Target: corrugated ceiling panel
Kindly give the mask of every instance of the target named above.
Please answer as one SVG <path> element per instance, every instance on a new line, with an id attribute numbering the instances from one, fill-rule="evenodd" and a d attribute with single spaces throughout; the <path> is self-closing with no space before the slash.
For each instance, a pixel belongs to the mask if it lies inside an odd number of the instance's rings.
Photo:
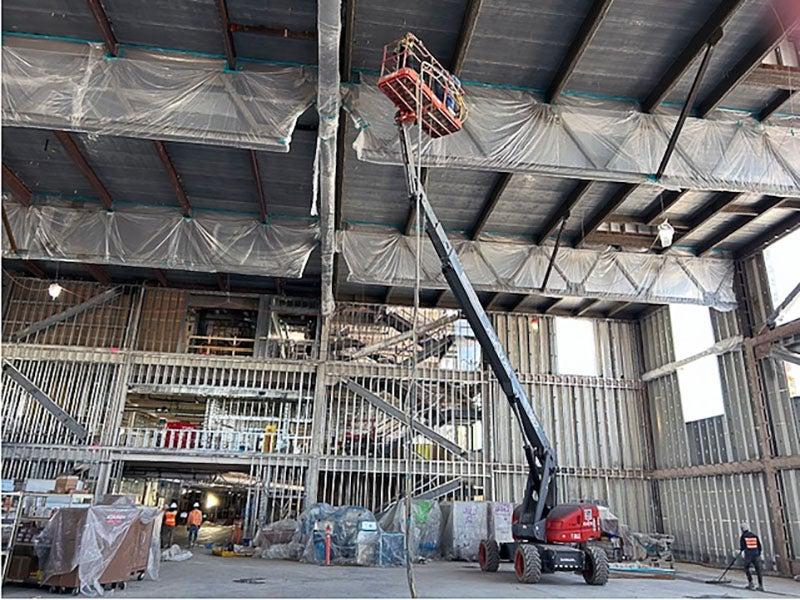
<path id="1" fill-rule="evenodd" d="M 586 227 L 599 210 L 603 209 L 610 198 L 621 184 L 605 182 L 594 182 L 589 188 L 582 198 L 572 210 L 571 215 L 567 222 L 564 233 L 568 236 L 575 236 L 583 233 Z"/>
<path id="2" fill-rule="evenodd" d="M 641 216 L 647 208 L 663 191 L 663 189 L 655 186 L 644 186 L 640 185 L 635 189 L 615 212 L 614 214 L 637 218 Z"/>
<path id="3" fill-rule="evenodd" d="M 50 131 L 42 130 L 2 127 L 2 142 L 3 160 L 16 175 L 34 192 L 61 195 L 68 197 L 77 196 L 88 198 L 96 198 L 97 196 L 89 184 L 79 171 L 60 143 Z"/>
<path id="4" fill-rule="evenodd" d="M 483 207 L 500 175 L 490 172 L 446 169 L 431 169 L 429 173 L 426 190 L 429 199 L 436 213 L 447 231 L 461 231 L 468 235 L 474 227 Z"/>
<path id="5" fill-rule="evenodd" d="M 775 95 L 777 90 L 774 88 L 762 88 L 745 85 L 739 85 L 726 97 L 723 103 L 725 107 L 750 111 L 756 114 L 768 104 L 772 100 Z M 793 101 L 785 104 L 780 111 L 783 113 L 798 113 L 797 101 Z"/>
<path id="6" fill-rule="evenodd" d="M 740 229 L 734 234 L 727 238 L 718 248 L 722 250 L 733 251 L 748 243 L 758 236 L 762 234 L 771 227 L 776 225 L 783 219 L 795 213 L 793 211 L 782 209 L 773 209 L 760 216 L 755 220 Z"/>
<path id="7" fill-rule="evenodd" d="M 266 198 L 267 210 L 269 214 L 306 218 L 310 214 L 313 178 L 313 162 L 317 136 L 312 132 L 302 132 L 296 131 L 293 135 L 290 153 L 284 154 L 262 152 L 258 153 L 262 184 Z M 253 202 L 258 202 L 255 196 Z"/>
<path id="8" fill-rule="evenodd" d="M 539 233 L 540 228 L 563 201 L 565 196 L 577 183 L 571 180 L 521 174 L 516 174 L 502 196 L 486 225 L 485 231 L 491 235 L 518 237 L 530 241 L 533 236 Z"/>
<path id="9" fill-rule="evenodd" d="M 115 201 L 126 201 L 150 205 L 179 206 L 176 194 L 152 141 L 128 138 L 104 136 L 90 136 L 83 134 L 72 134 L 83 154 Z"/>
<path id="10" fill-rule="evenodd" d="M 567 84 L 566 89 L 641 99 L 647 96 L 682 50 L 718 4 L 719 0 L 671 0 L 667 7 L 662 0 L 614 0 L 599 29 Z"/>
<path id="11" fill-rule="evenodd" d="M 5 0 L 2 4 L 2 22 L 3 30 L 63 36 L 68 36 L 91 40 L 98 40 L 102 39 L 86 0 L 37 0 L 33 3 L 29 0 Z"/>
<path id="12" fill-rule="evenodd" d="M 209 209 L 258 214 L 257 194 L 250 164 L 248 150 L 168 142 L 166 146 L 191 204 L 195 209 Z"/>
<path id="13" fill-rule="evenodd" d="M 411 31 L 423 41 L 430 52 L 446 67 L 450 64 L 457 40 L 466 4 L 464 0 L 445 0 L 438 2 L 431 2 L 424 0 L 408 0 L 404 2 L 392 2 L 388 0 L 371 0 L 367 2 L 360 2 L 357 7 L 354 34 L 354 44 L 353 61 L 354 67 L 375 70 L 379 69 L 383 46 L 401 37 L 407 32 Z"/>
<path id="14" fill-rule="evenodd" d="M 408 201 L 404 173 L 401 167 L 372 164 L 357 160 L 351 144 L 356 135 L 351 127 L 346 145 L 345 164 L 345 178 L 342 197 L 342 220 L 354 224 L 374 224 L 397 228 L 404 228 L 408 212 Z"/>
<path id="15" fill-rule="evenodd" d="M 741 5 L 727 23 L 724 35 L 713 51 L 713 55 L 698 92 L 697 101 L 701 103 L 711 90 L 749 49 L 752 45 L 756 43 L 764 30 L 764 17 L 768 15 L 770 10 L 770 0 L 748 0 Z M 668 101 L 683 103 L 694 79 L 699 62 L 695 61 L 694 65 L 689 68 L 667 98 Z M 727 101 L 722 103 L 727 107 Z"/>
<path id="16" fill-rule="evenodd" d="M 261 25 L 274 28 L 284 28 L 299 32 L 316 30 L 316 2 L 312 0 L 289 1 L 285 0 L 262 2 L 255 0 L 227 0 L 230 22 L 251 25 Z M 234 38 L 237 55 L 242 57 L 313 64 L 317 63 L 317 45 L 315 40 L 297 40 L 252 33 L 236 32 Z"/>
<path id="17" fill-rule="evenodd" d="M 590 0 L 576 0 L 568 2 L 561 0 L 540 0 L 536 2 L 509 3 L 502 0 L 489 0 L 483 2 L 474 35 L 462 71 L 462 79 L 517 85 L 541 89 L 549 86 L 555 72 L 592 3 Z"/>
<path id="18" fill-rule="evenodd" d="M 155 4 L 149 0 L 104 0 L 104 6 L 117 38 L 121 43 L 138 44 L 167 48 L 177 48 L 194 51 L 220 54 L 224 53 L 223 35 L 218 11 L 215 0 L 172 0 Z"/>

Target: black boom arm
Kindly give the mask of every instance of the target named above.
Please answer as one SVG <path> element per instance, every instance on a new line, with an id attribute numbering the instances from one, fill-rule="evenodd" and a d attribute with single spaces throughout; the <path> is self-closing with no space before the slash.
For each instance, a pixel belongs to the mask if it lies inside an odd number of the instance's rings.
<path id="1" fill-rule="evenodd" d="M 416 204 L 418 198 L 425 230 L 441 262 L 442 271 L 478 342 L 516 416 L 525 441 L 525 454 L 530 469 L 518 522 L 514 527 L 515 537 L 544 541 L 544 519 L 557 502 L 556 472 L 557 468 L 555 452 L 532 408 L 526 393 L 504 349 L 463 268 L 462 264 L 429 202 L 413 163 L 406 126 L 398 124 L 408 188 L 411 202 Z"/>

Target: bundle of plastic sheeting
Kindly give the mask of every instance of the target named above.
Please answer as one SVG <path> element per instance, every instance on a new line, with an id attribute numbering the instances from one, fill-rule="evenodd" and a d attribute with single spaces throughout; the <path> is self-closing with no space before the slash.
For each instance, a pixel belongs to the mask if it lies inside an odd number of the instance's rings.
<path id="1" fill-rule="evenodd" d="M 193 554 L 190 550 L 182 549 L 178 544 L 174 544 L 161 552 L 161 561 L 178 562 L 182 562 L 191 558 L 192 558 Z"/>
<path id="2" fill-rule="evenodd" d="M 411 547 L 414 551 L 413 560 L 417 560 L 434 558 L 440 556 L 440 544 L 442 524 L 442 513 L 437 501 L 425 499 L 412 499 L 411 520 Z M 405 502 L 398 502 L 380 519 L 380 526 L 386 532 L 405 533 L 406 529 Z"/>
<path id="3" fill-rule="evenodd" d="M 312 71 L 296 67 L 279 67 L 262 65 L 234 73 L 224 72 L 222 61 L 126 48 L 124 57 L 107 60 L 102 44 L 72 43 L 4 36 L 2 60 L 2 118 L 5 126 L 23 126 L 196 143 L 202 143 L 283 152 L 288 152 L 292 134 L 297 118 L 313 103 L 316 77 Z"/>
<path id="4" fill-rule="evenodd" d="M 155 268 L 179 269 L 192 271 L 236 273 L 291 278 L 301 278 L 309 256 L 316 246 L 317 228 L 309 223 L 286 222 L 263 224 L 256 219 L 245 216 L 196 211 L 192 218 L 186 218 L 174 209 L 142 206 L 120 208 L 110 211 L 91 206 L 73 207 L 64 202 L 54 201 L 26 206 L 13 202 L 4 202 L 10 224 L 20 251 L 14 253 L 4 236 L 3 254 L 12 258 L 71 261 Z"/>
<path id="5" fill-rule="evenodd" d="M 525 172 L 604 181 L 652 184 L 678 116 L 674 111 L 644 114 L 623 103 L 562 96 L 557 105 L 544 104 L 532 93 L 514 90 L 468 87 L 466 100 L 470 115 L 461 131 L 441 138 L 423 140 L 422 165 L 429 167 L 449 167 L 510 172 Z M 731 115 L 718 110 L 713 119 L 688 118 L 677 143 L 676 149 L 659 184 L 670 189 L 685 188 L 797 196 L 800 185 L 800 141 L 791 127 L 765 125 L 739 113 Z M 384 164 L 402 164 L 399 142 L 393 121 L 385 116 L 394 113 L 394 107 L 371 81 L 348 88 L 344 102 L 360 130 L 354 146 L 359 159 Z"/>
<path id="6" fill-rule="evenodd" d="M 157 580 L 160 558 L 160 533 L 161 513 L 159 509 L 134 506 L 111 505 L 76 508 L 63 508 L 55 512 L 35 541 L 35 549 L 43 574 L 43 584 L 59 587 L 71 587 L 85 594 L 103 594 L 103 584 L 125 581 L 134 573 L 141 573 L 143 577 Z"/>
<path id="7" fill-rule="evenodd" d="M 595 297 L 621 301 L 651 303 L 682 303 L 703 305 L 726 311 L 737 307 L 733 286 L 734 266 L 733 260 L 666 254 L 657 254 L 585 249 L 560 248 L 545 290 L 540 289 L 552 251 L 551 247 L 520 244 L 506 242 L 461 240 L 452 243 L 474 287 L 479 290 L 522 294 L 539 293 L 556 296 Z M 414 238 L 399 234 L 348 230 L 339 232 L 339 245 L 348 269 L 347 280 L 363 284 L 413 287 L 415 279 Z M 441 272 L 441 264 L 429 240 L 425 239 L 422 246 L 421 269 L 422 287 L 446 289 L 447 284 Z"/>
<path id="8" fill-rule="evenodd" d="M 330 561 L 330 564 L 368 566 L 400 566 L 405 564 L 404 538 L 403 534 L 389 533 L 383 531 L 378 525 L 373 513 L 365 508 L 357 506 L 334 507 L 328 504 L 322 503 L 310 506 L 300 515 L 298 527 L 291 541 L 285 548 L 301 548 L 297 557 L 302 561 L 322 565 Z"/>
<path id="9" fill-rule="evenodd" d="M 612 513 L 608 507 L 598 504 L 600 519 L 600 527 L 603 534 L 610 536 L 619 536 L 620 532 L 620 523 L 618 517 Z"/>
<path id="10" fill-rule="evenodd" d="M 319 564 L 326 564 L 375 566 L 380 532 L 374 514 L 366 508 L 356 506 L 324 507 L 317 505 L 319 509 L 314 511 L 304 519 L 301 517 L 304 547 L 301 561 Z"/>
<path id="11" fill-rule="evenodd" d="M 486 502 L 454 501 L 441 503 L 440 507 L 444 518 L 444 525 L 441 540 L 443 557 L 452 560 L 478 561 L 478 557 L 480 542 L 488 537 L 488 516 Z"/>
<path id="12" fill-rule="evenodd" d="M 253 545 L 256 549 L 255 555 L 262 558 L 273 559 L 299 560 L 303 550 L 303 545 L 294 540 L 299 528 L 299 521 L 292 519 L 283 519 L 272 523 L 262 525 L 253 540 Z"/>

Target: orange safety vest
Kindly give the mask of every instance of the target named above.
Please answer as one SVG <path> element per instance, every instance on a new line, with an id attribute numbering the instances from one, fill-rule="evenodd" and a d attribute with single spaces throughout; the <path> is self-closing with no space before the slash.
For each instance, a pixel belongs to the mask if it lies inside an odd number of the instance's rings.
<path id="1" fill-rule="evenodd" d="M 749 537 L 749 536 L 744 538 L 745 544 L 747 549 L 750 550 L 757 550 L 758 548 L 758 539 L 755 537 Z"/>
<path id="2" fill-rule="evenodd" d="M 198 509 L 194 509 L 188 514 L 187 524 L 190 525 L 200 526 L 202 523 L 202 512 Z"/>
<path id="3" fill-rule="evenodd" d="M 168 527 L 175 527 L 176 523 L 177 511 L 167 511 L 164 516 L 164 525 Z"/>

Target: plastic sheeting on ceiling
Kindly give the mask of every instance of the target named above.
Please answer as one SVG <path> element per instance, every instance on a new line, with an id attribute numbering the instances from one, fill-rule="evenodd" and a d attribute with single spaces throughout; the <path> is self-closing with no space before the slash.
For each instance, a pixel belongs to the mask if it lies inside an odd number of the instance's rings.
<path id="1" fill-rule="evenodd" d="M 618 182 L 655 183 L 654 177 L 677 119 L 675 114 L 647 114 L 636 112 L 614 103 L 563 97 L 558 105 L 546 105 L 527 92 L 509 90 L 470 88 L 467 100 L 469 112 L 463 131 L 446 137 L 426 141 L 423 153 L 423 164 L 431 167 L 448 167 L 525 172 Z M 659 182 L 663 187 L 739 191 L 800 197 L 800 140 L 789 127 L 765 126 L 751 120 L 719 118 L 714 120 L 688 118 L 663 178 Z M 348 89 L 345 102 L 360 132 L 354 145 L 360 159 L 385 164 L 399 164 L 399 145 L 393 120 L 394 107 L 373 84 L 361 84 Z"/>
<path id="2" fill-rule="evenodd" d="M 27 208 L 15 202 L 3 202 L 19 252 L 13 252 L 6 235 L 3 240 L 3 257 L 38 260 L 54 260 L 210 272 L 234 273 L 291 278 L 301 278 L 310 254 L 317 247 L 318 227 L 307 223 L 285 222 L 261 223 L 251 217 L 198 211 L 189 219 L 174 209 L 151 207 L 121 208 L 111 211 L 93 207 L 71 207 L 67 202 L 55 201 L 48 204 L 35 204 Z"/>
<path id="3" fill-rule="evenodd" d="M 293 129 L 299 116 L 314 102 L 316 75 L 304 68 L 261 66 L 257 69 L 226 73 L 218 61 L 141 51 L 127 51 L 124 58 L 106 59 L 103 46 L 16 38 L 4 39 L 2 59 L 3 124 L 165 140 L 222 145 L 288 153 Z"/>
<path id="4" fill-rule="evenodd" d="M 553 270 L 545 290 L 539 290 L 553 249 L 549 247 L 486 241 L 454 241 L 454 246 L 470 279 L 478 290 L 523 294 L 540 293 L 555 296 L 576 296 L 651 303 L 685 303 L 709 306 L 721 310 L 729 310 L 737 306 L 733 287 L 734 263 L 730 260 L 654 254 L 563 248 L 558 253 Z M 350 230 L 339 233 L 339 246 L 349 270 L 348 281 L 364 284 L 413 287 L 415 279 L 414 237 Z M 441 265 L 431 244 L 425 241 L 421 261 L 423 287 L 444 289 L 448 286 L 441 273 Z"/>

